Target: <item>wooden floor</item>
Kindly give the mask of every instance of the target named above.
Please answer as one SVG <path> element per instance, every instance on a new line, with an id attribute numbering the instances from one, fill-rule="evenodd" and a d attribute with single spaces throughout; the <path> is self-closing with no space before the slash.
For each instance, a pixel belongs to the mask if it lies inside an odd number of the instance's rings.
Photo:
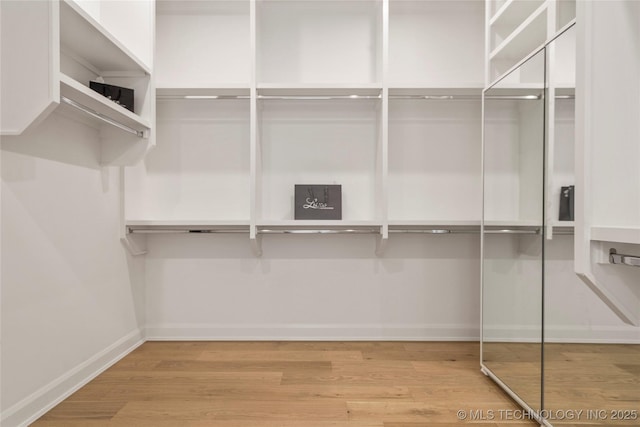
<path id="1" fill-rule="evenodd" d="M 147 342 L 38 420 L 32 425 L 73 427 L 118 426 L 307 427 L 457 427 L 480 423 L 485 427 L 508 424 L 516 426 L 537 426 L 535 422 L 485 420 L 489 411 L 519 410 L 518 406 L 479 370 L 479 343 L 443 342 Z M 467 420 L 459 420 L 457 411 L 464 411 Z M 470 419 L 470 411 L 474 411 L 475 421 Z"/>

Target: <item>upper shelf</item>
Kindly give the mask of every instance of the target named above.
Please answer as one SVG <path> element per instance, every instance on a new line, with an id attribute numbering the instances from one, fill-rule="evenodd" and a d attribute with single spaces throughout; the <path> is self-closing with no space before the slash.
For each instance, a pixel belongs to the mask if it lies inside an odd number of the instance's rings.
<path id="1" fill-rule="evenodd" d="M 417 83 L 411 83 L 401 84 L 389 84 L 389 96 L 481 96 L 484 85 L 481 83 L 457 84 L 448 84 L 428 85 Z"/>
<path id="2" fill-rule="evenodd" d="M 499 60 L 508 59 L 516 62 L 525 57 L 539 46 L 543 44 L 546 39 L 547 25 L 547 4 L 543 3 L 502 42 L 489 55 L 491 60 Z"/>
<path id="3" fill-rule="evenodd" d="M 205 98 L 214 99 L 217 97 L 233 96 L 234 97 L 249 97 L 250 93 L 250 88 L 244 84 L 231 83 L 213 87 L 161 87 L 156 88 L 156 94 L 158 98 L 181 98 L 192 99 Z"/>
<path id="4" fill-rule="evenodd" d="M 204 220 L 186 220 L 182 221 L 170 220 L 127 220 L 126 225 L 129 231 L 147 233 L 160 232 L 177 232 L 204 231 L 218 231 L 222 232 L 239 231 L 249 232 L 249 220 L 239 220 L 220 221 Z"/>
<path id="5" fill-rule="evenodd" d="M 60 41 L 62 51 L 80 61 L 84 64 L 93 68 L 96 73 L 105 76 L 115 72 L 120 75 L 124 72 L 149 75 L 151 70 L 103 27 L 83 10 L 73 0 L 62 0 L 60 4 Z"/>
<path id="6" fill-rule="evenodd" d="M 640 245 L 640 227 L 591 227 L 591 240 L 598 241 L 603 241 L 636 244 Z"/>
<path id="7" fill-rule="evenodd" d="M 544 0 L 507 0 L 489 21 L 489 25 L 494 28 L 503 28 L 507 31 L 511 32 L 515 28 L 535 11 L 539 7 L 544 3 Z"/>
<path id="8" fill-rule="evenodd" d="M 325 84 L 321 83 L 317 84 L 309 84 L 299 83 L 291 84 L 269 83 L 262 83 L 257 85 L 258 94 L 266 96 L 349 96 L 353 95 L 360 96 L 376 96 L 380 94 L 381 90 L 381 85 L 375 84 L 332 84 L 334 83 Z"/>

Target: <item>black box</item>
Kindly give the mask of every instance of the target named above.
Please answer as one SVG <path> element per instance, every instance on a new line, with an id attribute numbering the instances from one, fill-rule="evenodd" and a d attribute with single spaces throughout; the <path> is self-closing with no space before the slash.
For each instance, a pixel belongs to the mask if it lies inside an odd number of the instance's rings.
<path id="1" fill-rule="evenodd" d="M 295 214 L 294 218 L 297 220 L 342 220 L 342 204 L 341 185 L 295 185 Z"/>
<path id="2" fill-rule="evenodd" d="M 568 186 L 566 187 L 561 187 L 559 207 L 559 221 L 574 221 L 574 186 Z"/>
<path id="3" fill-rule="evenodd" d="M 118 104 L 134 113 L 134 90 L 132 89 L 91 81 L 90 82 L 90 88 L 95 91 Z"/>

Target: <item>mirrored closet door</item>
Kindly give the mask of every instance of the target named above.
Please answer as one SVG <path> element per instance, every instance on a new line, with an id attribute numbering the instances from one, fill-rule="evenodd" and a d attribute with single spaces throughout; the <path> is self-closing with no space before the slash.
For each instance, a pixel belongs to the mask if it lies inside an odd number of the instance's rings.
<path id="1" fill-rule="evenodd" d="M 640 425 L 640 347 L 630 328 L 624 329 L 615 315 L 605 310 L 606 304 L 577 277 L 574 266 L 574 203 L 576 134 L 576 28 L 570 24 L 563 32 L 484 91 L 483 116 L 482 327 L 482 369 L 529 412 L 524 414 L 546 426 L 571 425 Z M 601 327 L 598 322 L 610 324 L 608 328 Z"/>
<path id="2" fill-rule="evenodd" d="M 535 410 L 541 409 L 542 349 L 542 318 L 544 251 L 543 227 L 545 116 L 545 51 L 541 50 L 484 92 L 484 164 L 483 179 L 484 191 L 483 230 L 482 363 L 496 380 L 507 386 L 522 403 Z"/>

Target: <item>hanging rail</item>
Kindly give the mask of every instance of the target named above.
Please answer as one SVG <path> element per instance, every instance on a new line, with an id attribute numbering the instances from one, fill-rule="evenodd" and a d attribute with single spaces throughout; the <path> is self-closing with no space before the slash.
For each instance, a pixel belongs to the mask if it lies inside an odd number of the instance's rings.
<path id="1" fill-rule="evenodd" d="M 128 232 L 138 234 L 187 234 L 191 233 L 212 234 L 234 234 L 249 233 L 249 227 L 241 228 L 184 228 L 166 227 L 138 228 L 128 227 Z M 318 229 L 290 228 L 277 229 L 267 228 L 259 228 L 256 233 L 265 235 L 272 234 L 380 234 L 379 226 L 374 228 L 322 228 Z M 433 235 L 452 234 L 480 234 L 479 228 L 475 227 L 473 228 L 391 228 L 387 231 L 391 234 L 429 234 Z M 509 228 L 503 228 L 501 229 L 485 229 L 484 234 L 525 234 L 536 235 L 542 233 L 540 228 L 529 229 Z M 569 229 L 554 230 L 554 234 L 559 234 L 570 235 L 574 234 L 573 230 Z"/>
<path id="2" fill-rule="evenodd" d="M 128 232 L 134 234 L 187 234 L 191 233 L 212 234 L 222 234 L 245 233 L 249 233 L 249 228 L 241 229 L 224 228 L 216 229 L 187 229 L 165 228 L 157 227 L 159 228 L 147 229 L 142 229 L 128 228 Z"/>
<path id="3" fill-rule="evenodd" d="M 91 109 L 77 102 L 63 96 L 61 96 L 61 102 L 62 102 L 84 112 L 89 115 L 112 125 L 120 129 L 133 134 L 141 138 L 145 137 L 144 136 L 144 132 L 130 127 L 102 114 Z"/>
<path id="4" fill-rule="evenodd" d="M 382 95 L 258 95 L 256 99 L 263 100 L 371 100 L 382 99 Z M 471 95 L 389 95 L 388 99 L 409 100 L 479 100 L 483 96 L 470 94 Z M 250 95 L 157 95 L 157 99 L 161 99 L 220 100 L 250 99 Z M 484 99 L 493 100 L 538 100 L 542 99 L 542 95 L 487 95 Z M 575 99 L 574 95 L 557 95 L 555 99 Z"/>
<path id="5" fill-rule="evenodd" d="M 259 234 L 379 234 L 380 230 L 378 228 L 374 229 L 260 229 L 256 232 Z"/>
<path id="6" fill-rule="evenodd" d="M 205 100 L 212 100 L 210 99 L 219 100 L 225 100 L 246 99 L 250 99 L 250 95 L 170 95 L 164 94 L 166 95 L 156 95 L 156 99 L 181 99 L 200 100 L 198 99 Z"/>
<path id="7" fill-rule="evenodd" d="M 256 97 L 260 100 L 333 100 L 340 99 L 360 100 L 381 99 L 383 95 L 259 95 Z"/>

